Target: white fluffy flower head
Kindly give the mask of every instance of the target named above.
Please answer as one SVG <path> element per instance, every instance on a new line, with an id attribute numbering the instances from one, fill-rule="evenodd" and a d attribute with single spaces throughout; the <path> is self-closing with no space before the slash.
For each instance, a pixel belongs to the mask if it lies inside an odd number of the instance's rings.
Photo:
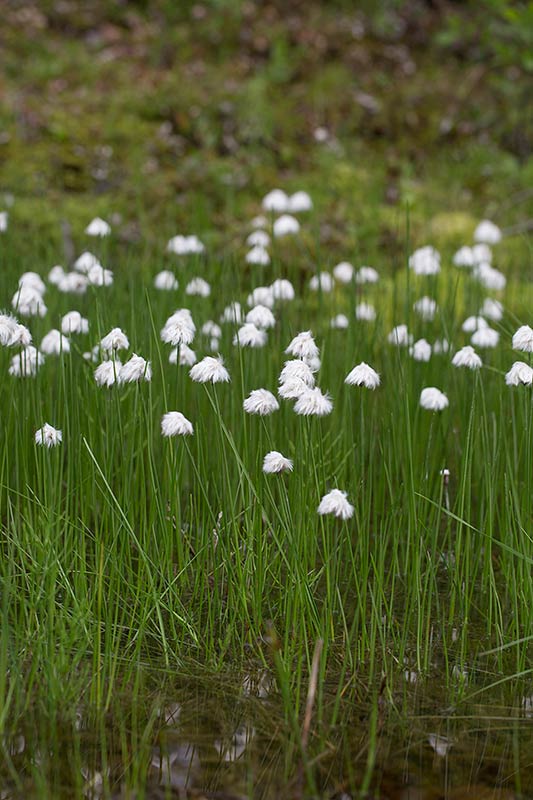
<path id="1" fill-rule="evenodd" d="M 293 470 L 293 464 L 292 460 L 284 456 L 279 451 L 271 451 L 265 455 L 263 462 L 263 472 L 267 474 L 279 474 L 279 473 Z"/>
<path id="2" fill-rule="evenodd" d="M 104 361 L 94 370 L 94 377 L 97 385 L 109 388 L 115 384 L 118 380 L 119 373 L 122 366 L 121 361 L 117 358 L 110 360 Z"/>
<path id="3" fill-rule="evenodd" d="M 144 358 L 136 354 L 133 354 L 130 359 L 121 366 L 118 375 L 118 383 L 128 383 L 144 381 L 149 382 L 152 377 L 152 371 L 150 362 L 145 360 Z"/>
<path id="4" fill-rule="evenodd" d="M 171 437 L 188 435 L 192 435 L 194 431 L 192 423 L 180 412 L 175 411 L 164 413 L 161 422 L 161 432 L 164 437 Z"/>
<path id="5" fill-rule="evenodd" d="M 347 493 L 334 488 L 330 492 L 323 496 L 317 510 L 320 515 L 332 515 L 343 520 L 348 520 L 353 516 L 354 510 L 354 506 L 350 504 L 347 498 Z"/>
<path id="6" fill-rule="evenodd" d="M 452 365 L 456 367 L 464 367 L 473 370 L 479 369 L 482 365 L 482 361 L 479 355 L 477 354 L 472 346 L 468 345 L 456 352 L 452 359 Z"/>
<path id="7" fill-rule="evenodd" d="M 518 361 L 514 363 L 509 371 L 505 374 L 505 381 L 508 386 L 518 386 L 519 384 L 530 385 L 533 383 L 533 370 L 527 363 Z"/>
<path id="8" fill-rule="evenodd" d="M 294 406 L 294 410 L 297 414 L 305 416 L 325 416 L 330 414 L 333 408 L 333 403 L 328 393 L 323 394 L 319 387 L 308 388 L 298 397 Z"/>
<path id="9" fill-rule="evenodd" d="M 100 343 L 100 346 L 104 351 L 109 352 L 129 348 L 129 341 L 127 335 L 118 327 L 112 329 L 107 335 L 103 337 Z"/>
<path id="10" fill-rule="evenodd" d="M 263 330 L 259 330 L 253 323 L 246 323 L 238 329 L 233 339 L 233 344 L 237 346 L 243 347 L 260 348 L 266 345 L 267 341 L 267 333 Z"/>
<path id="11" fill-rule="evenodd" d="M 70 352 L 70 342 L 59 330 L 53 329 L 42 338 L 40 350 L 47 355 L 58 355 L 68 353 Z"/>
<path id="12" fill-rule="evenodd" d="M 533 352 L 533 329 L 527 325 L 523 325 L 514 333 L 512 340 L 512 345 L 513 349 L 525 352 Z"/>
<path id="13" fill-rule="evenodd" d="M 40 446 L 44 446 L 48 448 L 54 447 L 58 445 L 62 442 L 62 431 L 54 428 L 53 426 L 44 422 L 43 426 L 36 431 L 34 436 L 36 444 Z"/>
<path id="14" fill-rule="evenodd" d="M 243 408 L 245 412 L 262 416 L 269 415 L 279 409 L 279 404 L 275 396 L 268 390 L 261 388 L 260 389 L 252 390 L 247 398 L 243 402 Z"/>
<path id="15" fill-rule="evenodd" d="M 216 358 L 211 356 L 207 356 L 192 367 L 189 374 L 193 381 L 201 383 L 209 383 L 230 382 L 230 376 L 224 365 L 221 357 Z"/>
<path id="16" fill-rule="evenodd" d="M 306 359 L 319 357 L 319 349 L 315 342 L 311 331 L 303 331 L 293 338 L 286 349 L 285 352 L 299 358 Z"/>
<path id="17" fill-rule="evenodd" d="M 435 412 L 441 411 L 448 407 L 449 403 L 448 399 L 445 394 L 435 387 L 427 387 L 422 390 L 420 397 L 420 406 L 427 410 Z"/>
<path id="18" fill-rule="evenodd" d="M 372 390 L 376 389 L 380 384 L 380 376 L 374 369 L 364 362 L 361 363 L 352 369 L 345 379 L 345 384 L 365 387 Z"/>
<path id="19" fill-rule="evenodd" d="M 173 272 L 169 270 L 162 270 L 154 277 L 154 287 L 159 290 L 166 291 L 177 290 L 179 287 L 179 283 Z"/>

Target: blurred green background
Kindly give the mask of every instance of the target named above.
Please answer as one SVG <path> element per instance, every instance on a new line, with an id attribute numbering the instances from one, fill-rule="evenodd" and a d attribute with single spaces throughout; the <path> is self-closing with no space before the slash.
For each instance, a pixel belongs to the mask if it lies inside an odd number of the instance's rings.
<path id="1" fill-rule="evenodd" d="M 112 222 L 119 238 L 160 243 L 165 232 L 200 232 L 216 248 L 231 244 L 231 232 L 258 211 L 260 199 L 272 187 L 309 190 L 320 213 L 322 243 L 342 252 L 370 235 L 385 250 L 396 246 L 408 207 L 413 237 L 436 239 L 448 233 L 468 239 L 479 216 L 489 216 L 504 228 L 524 227 L 532 213 L 530 188 L 533 184 L 533 3 L 492 0 L 481 2 L 367 2 L 292 0 L 186 2 L 181 0 L 149 0 L 133 2 L 54 0 L 36 2 L 3 0 L 0 30 L 0 208 L 33 234 L 27 245 L 37 253 L 43 242 L 61 244 L 61 222 L 67 220 L 75 235 L 97 214 Z"/>

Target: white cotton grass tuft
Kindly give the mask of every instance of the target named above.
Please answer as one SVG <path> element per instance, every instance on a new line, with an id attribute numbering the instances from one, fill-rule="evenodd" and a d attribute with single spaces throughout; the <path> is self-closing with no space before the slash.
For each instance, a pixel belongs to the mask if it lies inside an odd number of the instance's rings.
<path id="1" fill-rule="evenodd" d="M 330 320 L 330 328 L 335 329 L 347 329 L 349 326 L 349 321 L 347 316 L 343 314 L 338 314 Z"/>
<path id="2" fill-rule="evenodd" d="M 230 381 L 230 376 L 224 365 L 221 357 L 215 358 L 210 356 L 206 356 L 191 368 L 189 375 L 192 380 L 201 383 L 217 383 Z"/>
<path id="3" fill-rule="evenodd" d="M 62 441 L 62 431 L 55 428 L 48 423 L 45 423 L 35 432 L 34 437 L 35 443 L 40 446 L 51 448 L 59 445 Z"/>
<path id="4" fill-rule="evenodd" d="M 199 236 L 192 234 L 194 235 L 176 235 L 169 240 L 167 244 L 167 252 L 179 255 L 201 254 L 205 251 L 205 247 L 198 237 Z"/>
<path id="5" fill-rule="evenodd" d="M 514 333 L 512 340 L 512 349 L 530 353 L 533 352 L 533 329 L 527 325 L 523 325 Z"/>
<path id="6" fill-rule="evenodd" d="M 173 437 L 178 436 L 193 435 L 194 431 L 192 423 L 180 412 L 176 411 L 164 413 L 161 422 L 161 434 L 165 437 Z"/>
<path id="7" fill-rule="evenodd" d="M 162 270 L 154 277 L 154 287 L 159 290 L 164 291 L 168 291 L 177 290 L 179 287 L 179 283 L 174 273 L 169 270 Z"/>
<path id="8" fill-rule="evenodd" d="M 479 312 L 480 315 L 486 317 L 486 318 L 496 322 L 501 320 L 503 316 L 503 306 L 501 302 L 492 298 L 486 298 Z"/>
<path id="9" fill-rule="evenodd" d="M 451 345 L 448 340 L 443 338 L 444 339 L 439 339 L 434 342 L 432 350 L 434 354 L 440 355 L 441 354 L 446 354 L 451 350 Z"/>
<path id="10" fill-rule="evenodd" d="M 18 377 L 35 377 L 38 371 L 45 361 L 45 358 L 33 345 L 29 345 L 19 353 L 12 357 L 8 371 L 11 376 Z"/>
<path id="11" fill-rule="evenodd" d="M 31 344 L 32 336 L 27 327 L 19 323 L 15 317 L 8 313 L 0 313 L 0 346 L 11 347 L 19 345 L 25 347 Z"/>
<path id="12" fill-rule="evenodd" d="M 74 262 L 73 267 L 77 272 L 86 273 L 88 272 L 90 268 L 96 265 L 101 265 L 98 259 L 95 255 L 88 251 L 84 251 Z"/>
<path id="13" fill-rule="evenodd" d="M 462 331 L 469 333 L 472 333 L 480 329 L 489 327 L 487 322 L 483 316 L 470 316 L 462 323 Z"/>
<path id="14" fill-rule="evenodd" d="M 299 190 L 290 196 L 288 200 L 288 210 L 292 213 L 300 213 L 308 211 L 313 208 L 312 200 L 309 194 L 303 190 Z"/>
<path id="15" fill-rule="evenodd" d="M 119 374 L 122 364 L 118 358 L 114 358 L 116 359 L 104 361 L 98 365 L 94 372 L 94 377 L 97 385 L 109 388 L 117 383 Z"/>
<path id="16" fill-rule="evenodd" d="M 220 338 L 222 335 L 222 331 L 220 327 L 217 323 L 212 320 L 208 320 L 202 325 L 201 332 L 204 336 L 209 337 Z"/>
<path id="17" fill-rule="evenodd" d="M 334 287 L 334 282 L 330 273 L 326 271 L 321 271 L 319 274 L 312 276 L 309 282 L 309 288 L 313 291 L 317 291 L 319 290 L 324 293 L 328 293 L 332 291 Z"/>
<path id="18" fill-rule="evenodd" d="M 289 196 L 282 190 L 277 188 L 270 191 L 262 200 L 262 206 L 265 211 L 282 214 L 289 210 Z"/>
<path id="19" fill-rule="evenodd" d="M 77 272 L 67 272 L 58 281 L 57 288 L 60 292 L 67 294 L 76 294 L 81 295 L 86 293 L 89 282 L 87 277 L 85 274 Z"/>
<path id="20" fill-rule="evenodd" d="M 114 279 L 113 271 L 105 268 L 98 264 L 91 267 L 87 273 L 87 279 L 90 284 L 96 287 L 103 287 L 112 286 Z"/>
<path id="21" fill-rule="evenodd" d="M 263 248 L 268 247 L 270 243 L 270 237 L 266 231 L 262 230 L 255 230 L 249 234 L 246 240 L 246 244 L 251 247 L 257 246 Z"/>
<path id="22" fill-rule="evenodd" d="M 357 284 L 373 284 L 379 282 L 379 275 L 377 271 L 373 268 L 368 266 L 361 266 L 357 271 L 355 276 L 355 280 Z"/>
<path id="23" fill-rule="evenodd" d="M 104 237 L 108 236 L 111 232 L 111 227 L 106 221 L 99 217 L 95 217 L 89 224 L 86 228 L 85 231 L 86 234 L 93 237 Z"/>
<path id="24" fill-rule="evenodd" d="M 362 321 L 370 322 L 375 321 L 376 317 L 376 312 L 374 307 L 366 302 L 363 302 L 356 305 L 355 310 L 355 315 L 357 320 Z"/>
<path id="25" fill-rule="evenodd" d="M 7 211 L 1 211 L 0 214 L 0 233 L 3 233 L 7 231 L 8 226 L 8 222 L 9 216 Z"/>
<path id="26" fill-rule="evenodd" d="M 61 332 L 66 335 L 79 334 L 86 334 L 89 329 L 89 321 L 81 315 L 79 311 L 74 310 L 66 313 L 61 320 Z"/>
<path id="27" fill-rule="evenodd" d="M 26 288 L 33 289 L 41 295 L 43 295 L 46 291 L 46 285 L 38 273 L 30 271 L 22 274 L 18 282 L 18 289 Z"/>
<path id="28" fill-rule="evenodd" d="M 409 334 L 407 325 L 403 324 L 395 326 L 388 336 L 387 339 L 389 343 L 398 346 L 408 346 L 412 340 L 412 335 Z"/>
<path id="29" fill-rule="evenodd" d="M 182 344 L 190 344 L 193 340 L 195 335 L 196 329 L 190 310 L 186 308 L 182 308 L 173 313 L 167 320 L 160 332 L 160 337 L 163 342 L 175 346 Z"/>
<path id="30" fill-rule="evenodd" d="M 70 342 L 58 329 L 52 329 L 42 339 L 40 347 L 41 352 L 47 355 L 59 355 L 70 352 Z"/>
<path id="31" fill-rule="evenodd" d="M 243 402 L 243 408 L 246 413 L 263 416 L 269 415 L 279 410 L 279 404 L 275 396 L 268 389 L 260 388 L 261 389 L 252 390 L 247 398 Z"/>
<path id="32" fill-rule="evenodd" d="M 190 280 L 187 285 L 185 291 L 186 295 L 193 296 L 206 297 L 210 296 L 211 292 L 211 288 L 209 283 L 199 276 Z"/>
<path id="33" fill-rule="evenodd" d="M 477 226 L 474 232 L 474 242 L 492 245 L 499 243 L 502 238 L 502 233 L 500 229 L 496 224 L 489 220 L 482 220 Z"/>
<path id="34" fill-rule="evenodd" d="M 50 270 L 47 276 L 48 282 L 52 284 L 57 286 L 66 274 L 64 268 L 60 265 L 54 265 Z"/>
<path id="35" fill-rule="evenodd" d="M 354 268 L 352 264 L 344 261 L 337 264 L 333 269 L 333 276 L 339 283 L 348 284 L 352 282 L 354 274 Z"/>
<path id="36" fill-rule="evenodd" d="M 144 381 L 148 382 L 151 381 L 152 375 L 151 363 L 135 353 L 120 368 L 118 375 L 118 384 Z"/>
<path id="37" fill-rule="evenodd" d="M 242 310 L 241 305 L 238 301 L 233 301 L 225 307 L 221 316 L 220 321 L 222 323 L 226 323 L 241 324 L 243 320 L 243 314 Z"/>
<path id="38" fill-rule="evenodd" d="M 311 388 L 315 385 L 315 380 L 313 372 L 309 365 L 300 359 L 286 361 L 279 376 L 279 384 L 282 384 L 294 379 L 298 379 L 303 381 L 305 385 Z"/>
<path id="39" fill-rule="evenodd" d="M 272 287 L 261 286 L 254 288 L 247 298 L 247 305 L 252 308 L 258 305 L 264 306 L 269 309 L 273 308 L 275 300 Z"/>
<path id="40" fill-rule="evenodd" d="M 481 328 L 475 331 L 472 335 L 470 340 L 472 345 L 482 348 L 494 348 L 498 345 L 500 336 L 499 332 L 487 326 L 488 327 Z"/>
<path id="41" fill-rule="evenodd" d="M 438 309 L 436 301 L 430 297 L 424 296 L 415 302 L 413 306 L 414 311 L 425 321 L 431 321 L 433 320 Z"/>
<path id="42" fill-rule="evenodd" d="M 477 354 L 472 346 L 468 345 L 463 347 L 458 351 L 454 355 L 451 362 L 454 367 L 464 367 L 472 370 L 476 370 L 482 368 L 482 360 L 478 354 Z"/>
<path id="43" fill-rule="evenodd" d="M 285 352 L 298 358 L 305 359 L 314 358 L 319 356 L 319 349 L 315 342 L 311 330 L 298 333 L 291 341 L 285 351 Z"/>
<path id="44" fill-rule="evenodd" d="M 281 301 L 292 301 L 295 297 L 295 291 L 291 282 L 287 279 L 280 278 L 275 280 L 270 287 L 271 289 L 274 300 Z"/>
<path id="45" fill-rule="evenodd" d="M 527 364 L 524 362 L 518 361 L 513 363 L 512 368 L 505 374 L 505 381 L 508 386 L 518 386 L 519 384 L 530 385 L 533 383 L 533 369 Z"/>
<path id="46" fill-rule="evenodd" d="M 246 323 L 240 327 L 234 336 L 233 343 L 235 346 L 256 348 L 260 348 L 265 346 L 267 342 L 267 334 L 265 331 L 258 329 L 253 323 Z"/>
<path id="47" fill-rule="evenodd" d="M 468 268 L 474 266 L 476 262 L 475 256 L 472 248 L 468 246 L 463 246 L 458 250 L 457 250 L 453 257 L 453 262 L 455 266 L 463 268 L 464 267 Z"/>
<path id="48" fill-rule="evenodd" d="M 506 285 L 506 277 L 498 270 L 492 267 L 487 263 L 483 262 L 473 268 L 472 275 L 484 288 L 490 291 L 500 291 L 504 289 Z"/>
<path id="49" fill-rule="evenodd" d="M 353 515 L 355 510 L 353 505 L 348 501 L 346 492 L 337 489 L 333 489 L 328 493 L 323 496 L 317 509 L 318 514 L 323 515 L 332 515 L 343 520 L 349 520 Z"/>
<path id="50" fill-rule="evenodd" d="M 14 295 L 12 299 L 12 308 L 23 316 L 28 317 L 37 316 L 44 317 L 48 310 L 41 293 L 35 289 L 30 287 L 21 287 Z"/>
<path id="51" fill-rule="evenodd" d="M 352 369 L 345 378 L 344 383 L 350 385 L 361 386 L 373 390 L 377 388 L 380 384 L 380 376 L 374 369 L 364 362 L 362 362 Z"/>
<path id="52" fill-rule="evenodd" d="M 197 355 L 188 345 L 182 344 L 171 350 L 168 360 L 170 364 L 177 364 L 180 366 L 185 366 L 192 367 L 197 361 Z"/>
<path id="53" fill-rule="evenodd" d="M 290 459 L 284 456 L 278 451 L 271 451 L 265 455 L 263 462 L 263 472 L 266 474 L 278 474 L 284 472 L 291 472 L 293 469 L 293 461 Z"/>
<path id="54" fill-rule="evenodd" d="M 274 327 L 276 323 L 274 315 L 270 309 L 263 305 L 257 305 L 249 311 L 246 316 L 246 322 L 255 325 L 255 327 L 261 330 L 266 330 Z"/>
<path id="55" fill-rule="evenodd" d="M 431 359 L 432 350 L 431 345 L 423 338 L 418 340 L 409 348 L 409 352 L 411 356 L 415 361 L 423 362 L 427 362 Z"/>
<path id="56" fill-rule="evenodd" d="M 440 253 L 433 247 L 428 245 L 415 250 L 413 254 L 409 258 L 409 266 L 416 275 L 424 276 L 437 275 L 440 271 Z"/>
<path id="57" fill-rule="evenodd" d="M 306 392 L 310 387 L 300 378 L 296 377 L 292 377 L 281 383 L 278 389 L 278 393 L 281 398 L 287 400 L 296 400 Z"/>
<path id="58" fill-rule="evenodd" d="M 309 416 L 325 416 L 330 414 L 333 408 L 333 403 L 329 394 L 321 391 L 319 387 L 308 388 L 298 397 L 294 406 L 294 410 L 298 415 Z"/>
<path id="59" fill-rule="evenodd" d="M 121 328 L 116 327 L 112 329 L 108 334 L 101 339 L 100 346 L 103 351 L 110 353 L 114 351 L 121 350 L 129 348 L 129 342 L 128 338 Z"/>
<path id="60" fill-rule="evenodd" d="M 246 263 L 256 266 L 268 266 L 270 263 L 270 257 L 268 251 L 263 247 L 257 245 L 253 247 L 246 255 L 245 259 Z"/>
<path id="61" fill-rule="evenodd" d="M 422 390 L 420 397 L 420 405 L 423 409 L 435 412 L 441 411 L 448 407 L 449 403 L 447 396 L 436 387 L 427 387 Z"/>

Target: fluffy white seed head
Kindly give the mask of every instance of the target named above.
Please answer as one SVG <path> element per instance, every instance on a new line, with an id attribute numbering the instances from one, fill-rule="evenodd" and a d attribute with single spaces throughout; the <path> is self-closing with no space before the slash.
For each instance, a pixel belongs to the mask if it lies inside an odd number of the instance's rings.
<path id="1" fill-rule="evenodd" d="M 533 370 L 529 365 L 524 362 L 516 361 L 505 375 L 505 381 L 508 386 L 518 386 L 519 384 L 530 385 L 533 383 Z"/>
<path id="2" fill-rule="evenodd" d="M 41 293 L 34 288 L 26 287 L 21 287 L 14 295 L 12 299 L 12 305 L 13 309 L 19 312 L 23 316 L 29 317 L 34 316 L 44 317 L 48 310 Z"/>
<path id="3" fill-rule="evenodd" d="M 487 263 L 483 262 L 473 268 L 472 273 L 473 277 L 486 289 L 490 291 L 500 291 L 504 289 L 506 285 L 506 278 L 500 271 L 492 267 Z"/>
<path id="4" fill-rule="evenodd" d="M 471 333 L 475 332 L 477 330 L 488 327 L 487 321 L 481 316 L 470 316 L 464 321 L 462 325 L 462 329 L 464 332 Z"/>
<path id="5" fill-rule="evenodd" d="M 349 327 L 349 321 L 347 316 L 343 314 L 339 314 L 335 316 L 330 320 L 330 327 L 333 329 L 345 329 Z"/>
<path id="6" fill-rule="evenodd" d="M 486 298 L 479 312 L 479 314 L 493 321 L 500 321 L 503 316 L 503 306 L 501 302 L 492 298 Z"/>
<path id="7" fill-rule="evenodd" d="M 408 346 L 412 340 L 412 336 L 409 334 L 407 326 L 408 325 L 402 324 L 395 326 L 388 336 L 388 343 L 398 346 Z"/>
<path id="8" fill-rule="evenodd" d="M 43 295 L 46 291 L 46 286 L 41 277 L 35 272 L 30 271 L 22 274 L 19 280 L 18 285 L 19 289 L 24 288 L 33 289 L 41 295 Z"/>
<path id="9" fill-rule="evenodd" d="M 112 329 L 107 335 L 103 337 L 100 343 L 101 349 L 110 353 L 115 351 L 129 348 L 129 341 L 127 335 L 118 327 Z"/>
<path id="10" fill-rule="evenodd" d="M 474 232 L 474 241 L 478 243 L 483 243 L 493 245 L 500 242 L 502 238 L 502 234 L 500 229 L 494 222 L 487 220 L 482 220 L 477 226 Z"/>
<path id="11" fill-rule="evenodd" d="M 251 308 L 257 305 L 261 305 L 271 309 L 273 308 L 275 298 L 271 287 L 260 286 L 255 288 L 247 298 L 247 305 Z"/>
<path id="12" fill-rule="evenodd" d="M 473 267 L 476 262 L 472 248 L 468 246 L 463 246 L 454 254 L 453 258 L 453 262 L 455 266 L 462 267 Z"/>
<path id="13" fill-rule="evenodd" d="M 328 293 L 332 291 L 334 286 L 334 282 L 332 277 L 330 273 L 326 271 L 321 271 L 319 274 L 315 275 L 310 279 L 309 284 L 309 288 L 314 291 L 318 291 L 319 289 L 324 293 Z"/>
<path id="14" fill-rule="evenodd" d="M 246 322 L 255 325 L 255 327 L 262 330 L 266 330 L 274 327 L 276 323 L 274 315 L 268 307 L 261 305 L 257 305 L 249 311 L 246 316 Z"/>
<path id="15" fill-rule="evenodd" d="M 354 268 L 352 264 L 348 262 L 339 262 L 333 269 L 333 275 L 335 279 L 340 283 L 347 284 L 351 283 L 354 275 Z"/>
<path id="16" fill-rule="evenodd" d="M 164 437 L 171 437 L 188 435 L 192 435 L 194 431 L 192 423 L 180 412 L 175 411 L 164 413 L 161 422 L 161 432 Z"/>
<path id="17" fill-rule="evenodd" d="M 428 340 L 422 338 L 416 341 L 409 349 L 410 354 L 414 360 L 422 362 L 427 362 L 430 360 L 432 351 L 431 345 L 426 341 Z"/>
<path id="18" fill-rule="evenodd" d="M 98 287 L 111 286 L 114 280 L 114 276 L 112 271 L 108 269 L 104 269 L 101 265 L 94 265 L 87 273 L 87 277 L 89 284 Z"/>
<path id="19" fill-rule="evenodd" d="M 420 397 L 420 406 L 424 409 L 435 412 L 441 411 L 448 407 L 449 403 L 448 399 L 445 394 L 435 387 L 427 387 L 422 390 Z"/>
<path id="20" fill-rule="evenodd" d="M 268 251 L 263 247 L 257 246 L 253 246 L 250 250 L 246 255 L 245 259 L 246 263 L 257 266 L 268 266 L 270 263 L 270 257 Z"/>
<path id="21" fill-rule="evenodd" d="M 60 292 L 68 294 L 76 294 L 81 295 L 86 293 L 89 282 L 87 276 L 81 272 L 67 272 L 58 280 L 57 287 Z"/>
<path id="22" fill-rule="evenodd" d="M 179 287 L 179 283 L 174 273 L 169 270 L 162 270 L 154 277 L 154 287 L 159 290 L 166 291 L 177 290 Z"/>
<path id="23" fill-rule="evenodd" d="M 434 318 L 438 308 L 436 301 L 430 297 L 424 296 L 415 302 L 413 308 L 416 313 L 425 321 L 432 321 Z"/>
<path id="24" fill-rule="evenodd" d="M 297 414 L 305 416 L 325 416 L 330 414 L 333 408 L 333 403 L 328 393 L 323 394 L 319 387 L 307 388 L 298 398 L 294 406 L 294 410 Z"/>
<path id="25" fill-rule="evenodd" d="M 220 319 L 221 323 L 226 323 L 241 324 L 243 320 L 243 314 L 241 306 L 238 301 L 234 301 L 225 307 Z"/>
<path id="26" fill-rule="evenodd" d="M 201 332 L 204 336 L 211 337 L 220 338 L 222 335 L 222 331 L 219 325 L 212 320 L 208 320 L 202 325 Z"/>
<path id="27" fill-rule="evenodd" d="M 104 361 L 94 370 L 94 377 L 97 385 L 109 388 L 110 387 L 117 383 L 122 363 L 117 357 L 115 359 Z"/>
<path id="28" fill-rule="evenodd" d="M 305 358 L 305 359 L 317 357 L 319 356 L 319 349 L 315 342 L 311 331 L 302 331 L 293 338 L 286 349 L 285 352 L 298 358 Z"/>
<path id="29" fill-rule="evenodd" d="M 436 249 L 431 246 L 425 246 L 416 250 L 409 258 L 409 266 L 416 275 L 427 276 L 438 274 L 440 271 L 440 254 Z"/>
<path id="30" fill-rule="evenodd" d="M 471 344 L 481 348 L 494 348 L 498 345 L 500 336 L 499 332 L 489 327 L 481 328 L 474 332 L 471 337 Z"/>
<path id="31" fill-rule="evenodd" d="M 196 353 L 191 348 L 184 344 L 181 344 L 172 350 L 169 355 L 169 364 L 177 364 L 181 366 L 193 366 L 197 361 Z"/>
<path id="32" fill-rule="evenodd" d="M 258 329 L 253 323 L 246 323 L 240 327 L 234 336 L 233 343 L 235 346 L 256 348 L 260 348 L 265 346 L 267 342 L 267 335 L 265 331 Z"/>
<path id="33" fill-rule="evenodd" d="M 275 300 L 282 301 L 292 301 L 295 297 L 294 287 L 290 281 L 286 279 L 276 279 L 271 286 L 272 294 Z"/>
<path id="34" fill-rule="evenodd" d="M 293 470 L 293 464 L 292 460 L 284 456 L 279 451 L 271 451 L 265 455 L 263 462 L 263 472 L 267 474 L 277 474 Z"/>
<path id="35" fill-rule="evenodd" d="M 40 367 L 44 364 L 45 358 L 33 345 L 29 345 L 11 359 L 9 370 L 9 374 L 16 377 L 35 377 Z"/>
<path id="36" fill-rule="evenodd" d="M 85 229 L 85 233 L 90 236 L 97 237 L 104 237 L 108 236 L 111 232 L 111 227 L 106 221 L 99 217 L 95 217 L 89 224 Z"/>
<path id="37" fill-rule="evenodd" d="M 89 328 L 89 322 L 78 311 L 72 310 L 63 316 L 61 322 L 61 332 L 66 335 L 77 334 L 84 334 L 88 332 Z"/>
<path id="38" fill-rule="evenodd" d="M 76 271 L 83 273 L 87 273 L 90 268 L 100 263 L 98 259 L 95 255 L 88 251 L 84 251 L 76 260 L 73 266 Z"/>
<path id="39" fill-rule="evenodd" d="M 525 352 L 533 352 L 533 329 L 527 325 L 523 325 L 514 333 L 512 340 L 512 345 L 513 349 Z"/>
<path id="40" fill-rule="evenodd" d="M 160 337 L 163 342 L 176 346 L 181 344 L 185 344 L 189 345 L 194 339 L 196 328 L 189 309 L 184 308 L 178 310 L 168 318 L 164 326 L 160 332 Z"/>
<path id="41" fill-rule="evenodd" d="M 49 272 L 47 278 L 49 282 L 54 285 L 58 285 L 61 280 L 66 275 L 65 271 L 63 267 L 59 265 L 55 265 Z"/>
<path id="42" fill-rule="evenodd" d="M 300 229 L 300 224 L 296 218 L 288 214 L 284 214 L 274 221 L 273 226 L 273 235 L 277 238 L 297 234 Z"/>
<path id="43" fill-rule="evenodd" d="M 323 515 L 332 515 L 343 520 L 348 520 L 353 516 L 354 510 L 354 506 L 350 504 L 347 498 L 347 493 L 334 488 L 333 490 L 323 496 L 317 510 L 318 514 Z"/>
<path id="44" fill-rule="evenodd" d="M 270 191 L 262 200 L 262 206 L 265 211 L 276 213 L 283 213 L 289 210 L 289 196 L 282 190 L 277 188 Z"/>
<path id="45" fill-rule="evenodd" d="M 53 426 L 45 422 L 42 427 L 35 432 L 34 438 L 37 445 L 49 448 L 57 446 L 62 442 L 62 431 L 54 428 Z"/>
<path id="46" fill-rule="evenodd" d="M 40 349 L 45 355 L 59 355 L 63 353 L 70 353 L 70 342 L 59 330 L 53 329 L 42 338 Z"/>
<path id="47" fill-rule="evenodd" d="M 279 376 L 279 383 L 282 384 L 294 379 L 298 379 L 303 381 L 307 387 L 314 388 L 315 380 L 313 372 L 309 365 L 302 360 L 298 359 L 294 359 L 286 362 Z"/>
<path id="48" fill-rule="evenodd" d="M 224 365 L 221 357 L 217 358 L 207 356 L 192 367 L 189 374 L 193 381 L 201 383 L 209 383 L 230 382 L 230 375 Z"/>
<path id="49" fill-rule="evenodd" d="M 434 342 L 433 347 L 433 354 L 445 354 L 449 352 L 451 348 L 450 342 L 445 339 L 439 339 Z"/>
<path id="50" fill-rule="evenodd" d="M 362 362 L 352 369 L 345 379 L 345 384 L 365 387 L 374 390 L 380 385 L 380 376 L 374 369 L 364 362 Z"/>
<path id="51" fill-rule="evenodd" d="M 256 414 L 262 416 L 269 415 L 279 409 L 279 404 L 275 396 L 268 390 L 262 388 L 260 389 L 252 390 L 247 398 L 243 402 L 243 407 L 244 411 L 250 414 Z"/>
<path id="52" fill-rule="evenodd" d="M 257 246 L 263 248 L 267 248 L 270 243 L 270 237 L 266 231 L 262 230 L 255 230 L 249 234 L 246 240 L 246 244 L 251 247 Z"/>
<path id="53" fill-rule="evenodd" d="M 167 244 L 167 252 L 179 255 L 201 254 L 205 251 L 205 247 L 196 235 L 176 235 L 169 240 Z"/>
<path id="54" fill-rule="evenodd" d="M 278 391 L 279 396 L 283 399 L 297 399 L 302 395 L 310 388 L 302 379 L 295 377 L 286 380 L 280 384 Z"/>
<path id="55" fill-rule="evenodd" d="M 368 266 L 363 266 L 357 270 L 355 278 L 357 284 L 376 283 L 379 279 L 379 275 L 377 271 L 373 268 Z"/>
<path id="56" fill-rule="evenodd" d="M 482 361 L 479 355 L 477 354 L 472 346 L 468 345 L 456 352 L 452 359 L 452 365 L 456 367 L 464 367 L 473 370 L 479 369 L 482 365 Z"/>
<path id="57" fill-rule="evenodd" d="M 474 266 L 479 265 L 483 263 L 490 265 L 492 262 L 493 255 L 491 247 L 486 243 L 476 243 L 472 248 L 472 253 L 474 261 Z"/>
<path id="58" fill-rule="evenodd" d="M 363 321 L 369 321 L 367 322 L 375 321 L 376 317 L 376 313 L 374 307 L 367 303 L 363 302 L 356 305 L 355 312 L 356 319 Z"/>
<path id="59" fill-rule="evenodd" d="M 289 197 L 288 210 L 292 213 L 299 213 L 311 210 L 313 206 L 312 200 L 309 194 L 302 190 L 300 190 Z"/>
<path id="60" fill-rule="evenodd" d="M 187 285 L 185 291 L 186 295 L 192 296 L 207 297 L 211 294 L 211 288 L 208 282 L 200 277 L 196 277 L 191 280 Z"/>
<path id="61" fill-rule="evenodd" d="M 144 381 L 151 382 L 152 374 L 151 363 L 140 356 L 134 353 L 128 361 L 121 366 L 118 375 L 118 381 L 120 384 Z"/>

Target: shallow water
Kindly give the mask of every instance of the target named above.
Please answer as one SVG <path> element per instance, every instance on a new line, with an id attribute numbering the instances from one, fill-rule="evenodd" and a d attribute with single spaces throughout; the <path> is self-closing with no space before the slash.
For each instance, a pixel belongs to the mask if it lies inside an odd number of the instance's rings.
<path id="1" fill-rule="evenodd" d="M 329 704 L 315 711 L 306 757 L 303 761 L 297 736 L 292 734 L 271 679 L 263 672 L 251 679 L 248 675 L 238 689 L 213 680 L 183 681 L 163 695 L 148 695 L 129 708 L 123 696 L 107 714 L 92 714 L 81 706 L 73 711 L 70 719 L 52 720 L 40 717 L 37 709 L 28 712 L 10 736 L 4 736 L 0 775 L 0 798 L 224 798 L 293 798 L 316 797 L 343 800 L 362 796 L 395 800 L 533 798 L 533 699 L 517 695 L 516 705 L 497 705 L 501 697 L 484 698 L 484 706 L 459 702 L 453 707 L 442 706 L 436 701 L 434 687 L 408 683 L 402 697 L 378 698 L 376 703 L 346 703 L 334 725 L 328 724 Z"/>

